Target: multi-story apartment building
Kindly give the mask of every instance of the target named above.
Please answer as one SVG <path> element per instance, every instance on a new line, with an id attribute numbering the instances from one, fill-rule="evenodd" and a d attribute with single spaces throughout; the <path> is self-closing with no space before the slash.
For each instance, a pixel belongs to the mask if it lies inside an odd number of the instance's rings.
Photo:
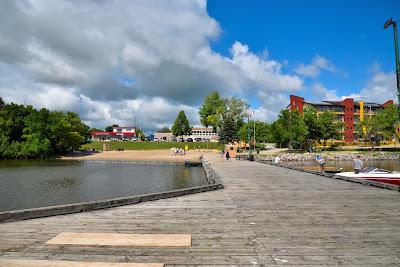
<path id="1" fill-rule="evenodd" d="M 352 98 L 347 98 L 341 101 L 333 101 L 311 102 L 306 101 L 301 97 L 293 95 L 290 95 L 290 103 L 287 107 L 291 110 L 296 110 L 302 113 L 304 108 L 312 108 L 316 109 L 318 113 L 329 111 L 333 111 L 336 115 L 338 121 L 342 121 L 344 124 L 344 129 L 341 131 L 342 135 L 342 139 L 346 142 L 353 142 L 358 140 L 359 136 L 356 125 L 367 116 L 373 116 L 376 111 L 380 109 L 384 108 L 395 103 L 393 100 L 387 100 L 385 103 L 381 104 L 370 102 L 356 101 Z"/>

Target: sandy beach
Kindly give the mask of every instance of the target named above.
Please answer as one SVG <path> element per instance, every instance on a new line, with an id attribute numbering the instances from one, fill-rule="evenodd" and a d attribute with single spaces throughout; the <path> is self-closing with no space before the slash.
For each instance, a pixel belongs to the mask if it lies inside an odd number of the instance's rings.
<path id="1" fill-rule="evenodd" d="M 128 150 L 126 151 L 106 151 L 98 153 L 87 155 L 80 154 L 63 156 L 59 159 L 68 160 L 102 160 L 125 161 L 151 161 L 174 162 L 179 162 L 199 160 L 200 155 L 210 153 L 216 153 L 212 151 L 204 151 L 190 150 L 185 153 L 187 154 L 182 156 L 178 155 L 177 156 L 171 155 L 171 150 Z"/>

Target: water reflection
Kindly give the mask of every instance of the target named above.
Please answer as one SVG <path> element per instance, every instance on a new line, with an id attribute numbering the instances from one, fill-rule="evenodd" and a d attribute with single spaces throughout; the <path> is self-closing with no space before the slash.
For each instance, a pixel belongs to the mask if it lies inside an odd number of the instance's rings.
<path id="1" fill-rule="evenodd" d="M 198 186 L 207 184 L 202 167 L 186 167 L 182 165 L 169 164 L 159 165 L 147 165 L 130 163 L 110 162 L 86 162 L 53 160 L 49 161 L 41 160 L 0 160 L 0 211 L 21 209 L 90 201 L 122 197 L 166 191 Z"/>
<path id="2" fill-rule="evenodd" d="M 79 178 L 74 178 L 62 177 L 60 178 L 55 178 L 48 180 L 40 182 L 42 185 L 48 187 L 48 189 L 54 190 L 59 189 L 66 189 L 74 187 L 79 185 L 80 183 Z"/>

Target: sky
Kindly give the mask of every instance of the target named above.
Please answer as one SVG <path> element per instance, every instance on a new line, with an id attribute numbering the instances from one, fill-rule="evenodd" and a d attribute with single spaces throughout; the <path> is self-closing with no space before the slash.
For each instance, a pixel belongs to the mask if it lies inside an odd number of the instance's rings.
<path id="1" fill-rule="evenodd" d="M 325 1 L 217 0 L 121 0 L 117 1 L 31 0 L 0 0 L 0 95 L 5 101 L 47 108 L 51 110 L 74 111 L 91 127 L 103 128 L 111 124 L 130 126 L 138 119 L 140 127 L 149 132 L 171 125 L 180 110 L 184 110 L 192 125 L 200 125 L 198 110 L 206 95 L 217 89 L 223 97 L 235 96 L 245 99 L 254 111 L 256 119 L 269 122 L 274 121 L 282 108 L 288 106 L 290 93 L 301 96 L 308 101 L 339 100 L 349 97 L 382 103 L 389 99 L 397 100 L 393 35 L 393 28 L 383 29 L 384 22 L 391 17 L 400 23 L 400 0 L 365 1 Z"/>

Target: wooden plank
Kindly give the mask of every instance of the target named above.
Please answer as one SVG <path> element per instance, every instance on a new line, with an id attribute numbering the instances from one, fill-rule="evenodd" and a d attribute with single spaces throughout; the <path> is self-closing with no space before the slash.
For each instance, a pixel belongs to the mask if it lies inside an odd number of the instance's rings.
<path id="1" fill-rule="evenodd" d="M 130 234 L 108 233 L 82 233 L 66 232 L 60 234 L 46 242 L 46 244 L 59 245 L 80 245 L 103 246 L 123 246 L 146 247 L 191 247 L 191 235 L 185 234 Z"/>
<path id="2" fill-rule="evenodd" d="M 165 265 L 162 263 L 123 263 L 101 262 L 89 262 L 67 261 L 59 261 L 37 260 L 29 260 L 7 259 L 0 259 L 0 267 L 162 267 Z"/>

